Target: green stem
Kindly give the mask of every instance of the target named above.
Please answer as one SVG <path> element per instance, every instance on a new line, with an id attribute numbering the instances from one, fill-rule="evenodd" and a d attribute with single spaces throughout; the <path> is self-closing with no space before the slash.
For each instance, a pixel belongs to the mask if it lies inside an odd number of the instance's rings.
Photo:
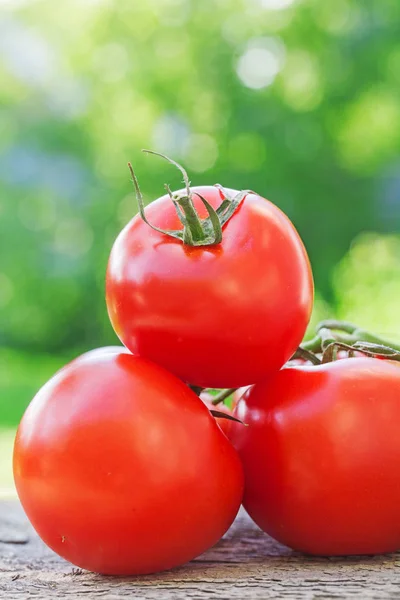
<path id="1" fill-rule="evenodd" d="M 164 234 L 168 234 L 178 238 L 178 234 L 174 235 L 174 232 L 168 232 L 164 230 L 159 228 L 148 221 L 145 213 L 144 206 L 143 196 L 140 189 L 137 178 L 135 174 L 132 166 L 130 162 L 128 162 L 128 167 L 131 174 L 132 180 L 135 190 L 139 213 L 143 221 L 150 227 L 154 230 Z"/>
<path id="2" fill-rule="evenodd" d="M 322 353 L 331 343 L 339 342 L 350 345 L 356 341 L 353 336 L 349 334 L 344 332 L 340 333 L 334 332 L 330 329 L 326 327 L 319 329 L 319 336 L 321 340 L 321 347 Z"/>
<path id="3" fill-rule="evenodd" d="M 322 329 L 328 329 L 332 330 L 341 331 L 351 334 L 355 332 L 358 328 L 357 326 L 351 323 L 344 321 L 329 319 L 330 320 L 325 320 L 319 323 L 316 328 L 317 333 Z"/>
<path id="4" fill-rule="evenodd" d="M 396 343 L 384 337 L 380 336 L 346 321 L 330 320 L 326 320 L 319 323 L 317 327 L 317 332 L 319 335 L 313 340 L 318 340 L 321 331 L 326 329 L 331 330 L 332 335 L 335 339 L 344 343 L 353 344 L 359 341 L 363 341 L 390 347 L 396 350 L 400 351 L 400 343 Z"/>
<path id="5" fill-rule="evenodd" d="M 185 186 L 187 195 L 189 198 L 191 194 L 190 185 L 190 181 L 187 173 L 185 169 L 178 163 L 172 159 L 165 155 L 151 150 L 146 149 L 142 149 L 142 152 L 153 155 L 158 156 L 162 158 L 177 168 L 181 172 Z"/>
<path id="6" fill-rule="evenodd" d="M 356 351 L 357 350 L 371 356 L 375 355 L 391 357 L 400 352 L 400 343 L 397 343 L 358 327 L 352 323 L 334 320 L 324 320 L 317 327 L 317 335 L 312 339 L 302 343 L 294 357 L 301 357 L 301 352 L 316 353 L 322 353 L 323 357 L 322 362 L 328 362 L 334 359 L 338 349 L 343 349 Z M 309 356 L 308 360 L 312 360 Z M 398 360 L 397 355 L 395 360 Z"/>
<path id="7" fill-rule="evenodd" d="M 184 213 L 186 221 L 184 231 L 189 234 L 188 238 L 182 240 L 186 243 L 191 244 L 194 242 L 198 242 L 203 241 L 206 237 L 199 217 L 195 209 L 191 198 L 187 196 L 177 197 L 176 201 L 182 209 Z"/>
<path id="8" fill-rule="evenodd" d="M 329 344 L 324 350 L 322 363 L 332 362 L 334 360 L 338 350 L 343 350 L 348 352 L 349 357 L 353 357 L 355 352 L 358 352 L 370 357 L 379 358 L 397 361 L 400 361 L 400 353 L 389 347 L 367 342 L 357 342 L 353 345 L 349 345 L 341 342 L 336 341 Z"/>
<path id="9" fill-rule="evenodd" d="M 400 352 L 400 344 L 387 339 L 362 329 L 360 327 L 354 331 L 353 337 L 356 338 L 355 341 L 363 341 L 388 347 Z"/>
<path id="10" fill-rule="evenodd" d="M 218 214 L 206 199 L 202 195 L 197 192 L 193 192 L 203 203 L 209 215 L 208 220 L 204 220 L 203 222 L 206 228 L 207 229 L 212 230 L 213 236 L 214 236 L 213 243 L 216 244 L 220 243 L 222 240 L 222 223 Z M 204 236 L 207 237 L 207 235 Z"/>
<path id="11" fill-rule="evenodd" d="M 321 364 L 321 360 L 312 352 L 304 348 L 304 344 L 297 349 L 297 350 L 290 360 L 297 359 L 302 359 L 310 362 L 315 365 L 317 365 Z"/>
<path id="12" fill-rule="evenodd" d="M 332 342 L 325 347 L 322 358 L 322 363 L 324 364 L 336 360 L 338 349 L 344 350 L 348 352 L 350 357 L 353 350 L 352 346 L 339 342 Z"/>
<path id="13" fill-rule="evenodd" d="M 318 353 L 323 351 L 323 347 L 335 341 L 341 342 L 350 345 L 364 341 L 389 347 L 400 352 L 400 343 L 396 343 L 383 337 L 363 329 L 347 323 L 334 321 L 323 321 L 317 328 L 319 334 L 310 340 L 306 341 L 301 344 L 301 349 L 311 352 Z"/>
<path id="14" fill-rule="evenodd" d="M 312 352 L 313 353 L 322 351 L 321 344 L 321 339 L 319 335 L 316 336 L 310 340 L 302 342 L 300 348 L 306 351 Z"/>
<path id="15" fill-rule="evenodd" d="M 233 393 L 235 392 L 237 388 L 230 388 L 221 391 L 213 398 L 212 403 L 215 406 L 222 402 L 227 398 Z"/>
<path id="16" fill-rule="evenodd" d="M 249 192 L 245 191 L 239 192 L 231 199 L 225 196 L 219 207 L 215 209 L 203 196 L 196 191 L 191 192 L 190 181 L 186 171 L 179 163 L 160 153 L 144 149 L 143 152 L 161 157 L 177 168 L 182 173 L 185 186 L 185 192 L 173 193 L 168 185 L 164 186 L 177 212 L 178 217 L 183 227 L 182 229 L 170 230 L 164 230 L 150 223 L 146 217 L 143 199 L 136 176 L 130 163 L 128 163 L 135 189 L 139 213 L 144 222 L 153 229 L 158 232 L 181 241 L 186 245 L 204 247 L 219 244 L 222 240 L 222 228 L 233 215 Z M 205 208 L 208 216 L 201 219 L 193 202 L 193 194 L 198 196 Z"/>

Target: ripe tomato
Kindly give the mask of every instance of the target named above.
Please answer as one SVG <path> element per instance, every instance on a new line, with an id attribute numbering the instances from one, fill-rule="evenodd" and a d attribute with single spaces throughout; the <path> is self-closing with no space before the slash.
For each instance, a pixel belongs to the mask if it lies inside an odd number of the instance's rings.
<path id="1" fill-rule="evenodd" d="M 142 358 L 108 349 L 86 354 L 73 361 L 54 376 L 39 392 L 29 406 L 18 429 L 14 452 L 14 476 L 20 500 L 32 524 L 40 536 L 55 552 L 80 567 L 106 574 L 142 574 L 163 570 L 182 564 L 198 555 L 217 542 L 232 523 L 241 503 L 243 488 L 243 472 L 237 454 L 204 405 L 188 387 L 162 368 Z"/>
<path id="2" fill-rule="evenodd" d="M 264 531 L 291 548 L 313 554 L 335 555 L 350 554 L 371 554 L 397 551 L 400 547 L 400 439 L 399 432 L 400 410 L 400 370 L 397 364 L 371 358 L 351 358 L 319 366 L 285 368 L 266 381 L 253 387 L 248 396 L 239 401 L 235 415 L 249 426 L 243 427 L 233 424 L 231 437 L 242 459 L 245 472 L 244 506 L 254 520 Z"/>
<path id="3" fill-rule="evenodd" d="M 116 333 L 131 352 L 150 359 L 163 366 L 186 382 L 203 387 L 226 388 L 244 386 L 262 380 L 266 373 L 278 370 L 292 355 L 302 340 L 309 320 L 313 298 L 313 281 L 307 254 L 299 237 L 291 222 L 275 205 L 255 194 L 249 193 L 223 228 L 222 242 L 209 246 L 190 246 L 150 228 L 137 214 L 119 235 L 112 250 L 108 267 L 106 289 L 108 312 Z M 163 229 L 173 230 L 182 228 L 171 199 L 165 195 L 145 208 L 148 221 Z M 221 192 L 215 186 L 192 187 L 193 202 L 201 218 L 207 215 L 205 207 L 195 194 L 199 193 L 215 208 L 222 204 Z M 233 196 L 238 192 L 227 190 Z"/>

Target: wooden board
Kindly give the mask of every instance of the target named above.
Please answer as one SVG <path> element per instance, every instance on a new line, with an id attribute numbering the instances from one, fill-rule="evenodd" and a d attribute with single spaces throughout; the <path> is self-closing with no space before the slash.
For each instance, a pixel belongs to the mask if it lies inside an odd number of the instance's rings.
<path id="1" fill-rule="evenodd" d="M 339 558 L 307 557 L 282 546 L 261 532 L 242 511 L 231 529 L 219 544 L 188 565 L 157 575 L 132 578 L 112 578 L 81 571 L 56 556 L 39 539 L 30 526 L 17 502 L 1 500 L 0 505 L 0 598 L 6 600 L 34 598 L 40 599 L 57 598 L 85 599 L 96 598 L 118 599 L 127 597 L 145 600 L 221 599 L 238 600 L 279 599 L 283 600 L 392 599 L 400 600 L 400 554 L 371 557 Z"/>

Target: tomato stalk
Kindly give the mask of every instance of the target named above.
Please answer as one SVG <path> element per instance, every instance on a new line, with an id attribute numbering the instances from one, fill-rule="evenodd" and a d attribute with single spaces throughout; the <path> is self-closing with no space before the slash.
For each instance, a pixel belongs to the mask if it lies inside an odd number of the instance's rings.
<path id="1" fill-rule="evenodd" d="M 348 340 L 353 343 L 360 342 L 365 342 L 387 347 L 400 352 L 400 344 L 381 336 L 375 334 L 348 322 L 344 322 L 332 320 L 322 321 L 318 326 L 319 330 L 322 328 L 344 332 L 341 337 L 344 337 L 345 333 L 350 334 Z"/>
<path id="2" fill-rule="evenodd" d="M 303 358 L 315 364 L 319 364 L 321 362 L 319 358 L 316 354 L 322 354 L 322 362 L 328 362 L 336 359 L 338 349 L 346 350 L 351 358 L 355 352 L 360 352 L 366 355 L 400 361 L 400 345 L 359 327 L 349 322 L 333 320 L 325 320 L 318 324 L 316 329 L 317 333 L 315 337 L 310 340 L 303 342 L 299 348 L 293 356 L 293 358 Z"/>
<path id="3" fill-rule="evenodd" d="M 244 422 L 239 419 L 238 419 L 232 415 L 216 410 L 210 410 L 210 412 L 215 418 L 224 419 L 230 420 L 238 423 L 243 425 L 247 425 Z"/>
<path id="4" fill-rule="evenodd" d="M 239 388 L 229 388 L 227 389 L 221 389 L 213 398 L 211 402 L 212 405 L 216 406 L 220 404 Z M 207 391 L 210 395 L 212 388 L 204 388 L 199 386 L 189 385 L 190 389 L 198 396 L 204 391 Z"/>
<path id="5" fill-rule="evenodd" d="M 221 389 L 218 393 L 214 395 L 211 403 L 216 406 L 221 403 L 237 390 L 239 388 L 229 388 L 227 389 Z M 209 395 L 212 392 L 213 388 L 205 388 L 193 385 L 189 385 L 190 389 L 192 389 L 196 395 L 200 396 L 203 391 L 207 391 Z"/>
<path id="6" fill-rule="evenodd" d="M 222 202 L 218 208 L 214 209 L 208 201 L 198 192 L 192 192 L 187 172 L 180 164 L 165 155 L 149 150 L 143 150 L 143 152 L 161 157 L 176 167 L 182 174 L 185 187 L 185 192 L 173 193 L 168 185 L 164 186 L 173 203 L 180 221 L 184 229 L 172 230 L 162 229 L 149 222 L 145 214 L 143 197 L 131 163 L 127 163 L 135 190 L 139 213 L 144 222 L 155 231 L 179 240 L 188 246 L 205 246 L 219 244 L 222 240 L 222 228 L 228 222 L 249 192 L 250 191 L 240 191 L 232 199 L 222 186 L 216 184 L 222 197 Z M 193 203 L 193 195 L 197 196 L 203 204 L 208 214 L 206 218 L 200 217 Z"/>
<path id="7" fill-rule="evenodd" d="M 301 359 L 306 360 L 310 362 L 315 365 L 317 365 L 321 364 L 321 360 L 312 351 L 308 350 L 302 345 L 303 346 L 300 346 L 292 357 L 291 360 L 296 359 Z"/>
<path id="8" fill-rule="evenodd" d="M 216 406 L 221 403 L 237 390 L 237 388 L 231 388 L 227 389 L 223 389 L 213 398 L 212 403 L 215 407 Z"/>
<path id="9" fill-rule="evenodd" d="M 356 342 L 353 346 L 337 341 L 336 341 L 329 344 L 324 351 L 322 361 L 324 363 L 331 362 L 336 359 L 337 351 L 341 349 L 347 351 L 349 358 L 354 356 L 355 352 L 360 352 L 366 356 L 397 361 L 400 361 L 400 353 L 390 347 L 366 342 Z"/>

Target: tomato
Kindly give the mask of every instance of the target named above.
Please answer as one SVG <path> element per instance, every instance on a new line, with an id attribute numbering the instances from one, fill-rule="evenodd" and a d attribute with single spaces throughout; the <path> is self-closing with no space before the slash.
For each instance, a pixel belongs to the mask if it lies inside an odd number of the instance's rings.
<path id="1" fill-rule="evenodd" d="M 233 425 L 231 437 L 241 457 L 245 473 L 244 506 L 256 523 L 267 533 L 289 547 L 312 554 L 334 555 L 353 554 L 373 554 L 397 551 L 400 547 L 400 438 L 399 433 L 400 411 L 400 369 L 397 363 L 367 358 L 351 358 L 319 366 L 286 368 L 262 383 L 254 386 L 247 397 L 241 399 L 234 414 L 248 426 Z"/>
<path id="2" fill-rule="evenodd" d="M 108 312 L 117 335 L 131 352 L 150 359 L 163 366 L 186 382 L 203 387 L 218 388 L 240 387 L 262 380 L 266 373 L 278 370 L 293 354 L 302 340 L 311 312 L 313 297 L 313 281 L 307 254 L 297 233 L 289 219 L 273 204 L 254 193 L 249 193 L 223 228 L 221 243 L 205 246 L 191 246 L 152 229 L 137 214 L 116 239 L 109 259 L 106 287 Z M 166 194 L 146 207 L 147 220 L 162 229 L 182 229 L 174 205 Z M 206 216 L 206 209 L 196 194 L 200 194 L 215 208 L 221 204 L 222 196 L 218 188 L 209 186 L 191 188 L 194 206 L 202 218 Z M 227 190 L 232 196 L 238 192 Z"/>
<path id="3" fill-rule="evenodd" d="M 202 402 L 187 386 L 162 368 L 145 359 L 108 349 L 86 354 L 73 361 L 56 374 L 39 392 L 28 407 L 17 432 L 14 451 L 14 476 L 19 497 L 29 519 L 41 538 L 57 553 L 79 567 L 106 574 L 132 575 L 155 572 L 180 565 L 200 554 L 218 541 L 232 523 L 241 503 L 243 488 L 243 473 L 238 455 Z"/>

